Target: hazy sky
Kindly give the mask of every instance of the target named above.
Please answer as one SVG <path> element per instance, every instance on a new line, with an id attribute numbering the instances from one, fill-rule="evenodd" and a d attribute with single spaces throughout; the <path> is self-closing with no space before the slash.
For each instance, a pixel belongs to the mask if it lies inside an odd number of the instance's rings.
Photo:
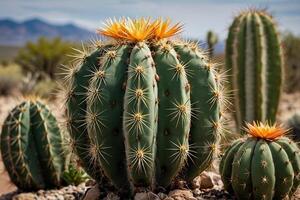
<path id="1" fill-rule="evenodd" d="M 198 38 L 203 38 L 207 30 L 211 29 L 217 32 L 223 39 L 226 36 L 228 27 L 232 20 L 233 16 L 241 10 L 251 7 L 266 8 L 274 15 L 282 31 L 288 30 L 300 35 L 300 0 L 207 0 L 0 0 L 0 18 L 10 18 L 18 20 L 23 20 L 34 17 L 39 17 L 50 22 L 61 23 L 71 22 L 92 30 L 94 30 L 101 25 L 104 20 L 110 17 L 116 17 L 127 16 L 131 17 L 150 16 L 156 17 L 158 16 L 169 17 L 175 22 L 179 21 L 183 23 L 185 27 L 184 36 Z"/>

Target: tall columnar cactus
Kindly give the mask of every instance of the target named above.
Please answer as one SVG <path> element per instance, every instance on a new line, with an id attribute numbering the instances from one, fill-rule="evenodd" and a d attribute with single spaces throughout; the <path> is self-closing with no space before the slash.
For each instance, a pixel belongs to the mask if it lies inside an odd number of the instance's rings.
<path id="1" fill-rule="evenodd" d="M 65 167 L 66 159 L 67 157 L 62 144 L 63 139 L 61 134 L 55 117 L 53 116 L 48 107 L 39 100 L 35 99 L 28 99 L 17 106 L 10 112 L 3 125 L 1 136 L 1 154 L 6 169 L 13 183 L 19 188 L 25 190 L 34 190 L 44 188 L 51 188 L 60 186 L 62 184 L 61 175 Z"/>
<path id="2" fill-rule="evenodd" d="M 253 125 L 247 124 L 246 132 L 248 132 L 251 136 L 236 141 L 229 147 L 222 158 L 220 165 L 220 172 L 225 189 L 230 192 L 235 194 L 240 199 L 266 199 L 283 199 L 293 194 L 299 185 L 300 181 L 300 151 L 296 144 L 291 140 L 283 136 L 286 132 L 286 130 L 279 126 L 275 125 L 271 126 L 263 124 L 255 124 Z"/>
<path id="3" fill-rule="evenodd" d="M 75 150 L 87 172 L 98 180 L 102 172 L 113 184 L 119 188 L 134 186 L 150 186 L 154 183 L 161 186 L 168 186 L 171 182 L 180 172 L 186 179 L 191 180 L 210 165 L 217 146 L 219 130 L 221 129 L 220 116 L 220 105 L 223 98 L 222 92 L 223 88 L 220 83 L 221 77 L 198 48 L 196 44 L 180 41 L 171 40 L 168 38 L 181 31 L 181 26 L 177 24 L 171 27 L 169 20 L 164 21 L 160 19 L 153 21 L 149 19 L 143 18 L 139 19 L 122 19 L 118 21 L 110 21 L 98 32 L 112 40 L 104 42 L 95 41 L 96 50 L 89 54 L 84 49 L 81 55 L 75 57 L 76 65 L 70 69 L 66 79 L 69 84 L 67 88 L 66 104 L 67 124 L 72 137 Z"/>
<path id="4" fill-rule="evenodd" d="M 248 122 L 257 121 L 265 121 L 274 122 L 276 118 L 276 114 L 281 91 L 282 80 L 283 60 L 282 51 L 275 24 L 271 16 L 263 11 L 251 10 L 242 13 L 235 18 L 229 30 L 228 37 L 226 43 L 226 65 L 231 78 L 230 82 L 234 93 L 235 115 L 238 126 L 241 127 L 244 121 Z"/>

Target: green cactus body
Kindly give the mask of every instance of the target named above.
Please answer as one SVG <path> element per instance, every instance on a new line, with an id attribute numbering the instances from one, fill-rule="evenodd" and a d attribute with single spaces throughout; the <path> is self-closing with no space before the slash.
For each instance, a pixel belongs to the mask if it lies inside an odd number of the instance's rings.
<path id="1" fill-rule="evenodd" d="M 188 82 L 183 64 L 177 59 L 177 54 L 171 45 L 160 45 L 155 52 L 154 60 L 156 64 L 157 72 L 159 75 L 158 89 L 159 103 L 159 116 L 157 136 L 157 180 L 159 185 L 167 186 L 181 169 L 187 157 L 189 149 L 188 140 L 191 116 L 190 93 L 188 86 Z M 172 158 L 172 162 L 170 162 L 170 158 Z"/>
<path id="2" fill-rule="evenodd" d="M 283 61 L 280 43 L 273 20 L 268 14 L 262 11 L 251 11 L 242 13 L 236 17 L 230 28 L 226 44 L 226 65 L 231 78 L 231 86 L 234 93 L 235 117 L 239 127 L 244 126 L 243 122 L 262 121 L 266 121 L 275 122 L 276 116 L 281 90 Z"/>
<path id="3" fill-rule="evenodd" d="M 293 194 L 299 185 L 299 169 L 300 165 L 299 161 L 300 157 L 299 150 L 296 144 L 289 139 L 283 136 L 276 136 L 276 138 L 259 138 L 255 136 L 244 140 L 240 140 L 235 143 L 227 150 L 222 159 L 221 164 L 220 171 L 224 185 L 226 190 L 236 195 L 238 199 L 283 199 Z M 263 132 L 266 129 L 262 129 Z"/>
<path id="4" fill-rule="evenodd" d="M 3 126 L 1 137 L 1 152 L 4 164 L 8 172 L 11 179 L 20 189 L 29 190 L 58 187 L 62 184 L 61 175 L 65 168 L 67 156 L 62 144 L 63 140 L 55 118 L 44 104 L 37 100 L 28 100 L 14 108 L 6 119 Z"/>
<path id="5" fill-rule="evenodd" d="M 74 149 L 87 173 L 96 180 L 100 180 L 102 177 L 100 165 L 96 162 L 93 162 L 93 158 L 92 153 L 94 150 L 90 144 L 90 140 L 87 131 L 87 125 L 85 121 L 86 110 L 87 105 L 86 104 L 87 96 L 89 93 L 88 86 L 91 74 L 91 72 L 97 67 L 93 64 L 98 62 L 98 58 L 103 54 L 106 47 L 102 47 L 104 48 L 96 51 L 83 60 L 85 61 L 81 63 L 81 67 L 79 68 L 74 67 L 69 73 L 71 73 L 67 77 L 68 81 L 72 83 L 67 90 L 66 99 L 67 108 L 66 113 L 66 124 L 71 137 L 73 141 L 72 142 Z"/>
<path id="6" fill-rule="evenodd" d="M 222 180 L 224 184 L 224 187 L 227 191 L 232 192 L 233 192 L 232 183 L 232 179 L 231 174 L 232 164 L 234 160 L 234 157 L 238 149 L 239 149 L 243 142 L 241 140 L 237 140 L 232 146 L 231 148 L 228 148 L 223 157 L 220 163 L 220 172 Z"/>
<path id="7" fill-rule="evenodd" d="M 190 97 L 192 108 L 191 112 L 192 116 L 190 132 L 190 140 L 191 152 L 187 171 L 188 179 L 191 180 L 201 172 L 207 168 L 212 161 L 214 157 L 213 157 L 217 147 L 216 144 L 219 138 L 219 131 L 222 125 L 219 118 L 220 114 L 221 91 L 220 87 L 215 80 L 215 75 L 211 65 L 207 63 L 206 58 L 198 51 L 183 44 L 177 44 L 175 47 L 182 62 L 186 63 L 185 66 L 187 73 L 188 81 L 191 87 L 191 97 Z"/>
<path id="8" fill-rule="evenodd" d="M 115 185 L 121 186 L 123 185 L 128 186 L 126 172 L 126 168 L 124 165 L 124 161 L 125 153 L 124 144 L 122 133 L 122 120 L 121 116 L 123 112 L 124 90 L 123 88 L 125 80 L 125 76 L 128 69 L 127 62 L 130 47 L 127 45 L 123 45 L 113 50 L 109 50 L 106 55 L 101 58 L 102 67 L 95 71 L 91 78 L 87 103 L 87 128 L 90 140 L 90 142 L 97 154 L 90 154 L 94 161 L 93 165 L 100 165 L 105 175 L 111 179 Z M 100 134 L 94 135 L 96 132 Z"/>
<path id="9" fill-rule="evenodd" d="M 118 33 L 119 29 L 103 32 L 116 40 L 107 43 L 108 49 L 100 45 L 94 52 L 84 58 L 76 68 L 80 73 L 70 74 L 70 88 L 76 88 L 82 85 L 75 94 L 67 97 L 67 110 L 78 117 L 76 123 L 71 123 L 71 130 L 79 130 L 86 125 L 85 140 L 78 140 L 78 134 L 71 134 L 75 141 L 75 149 L 79 149 L 89 143 L 93 147 L 93 151 L 89 151 L 90 159 L 82 159 L 84 166 L 88 171 L 92 171 L 91 166 L 99 166 L 99 170 L 120 190 L 128 190 L 128 186 L 132 188 L 158 186 L 167 187 L 179 174 L 191 180 L 210 165 L 218 142 L 220 107 L 221 102 L 218 91 L 219 85 L 216 80 L 217 73 L 201 51 L 193 44 L 181 41 L 171 41 L 167 39 L 152 38 L 155 31 L 149 33 L 150 27 L 143 29 L 144 18 L 125 25 L 131 27 Z M 81 108 L 81 114 L 76 114 L 77 106 Z M 120 26 L 108 25 L 108 29 L 112 28 Z M 162 31 L 155 36 L 167 34 Z M 88 154 L 83 152 L 81 156 L 77 150 L 79 157 Z M 117 24 L 124 22 L 113 22 Z M 78 102 L 85 102 L 84 105 Z"/>

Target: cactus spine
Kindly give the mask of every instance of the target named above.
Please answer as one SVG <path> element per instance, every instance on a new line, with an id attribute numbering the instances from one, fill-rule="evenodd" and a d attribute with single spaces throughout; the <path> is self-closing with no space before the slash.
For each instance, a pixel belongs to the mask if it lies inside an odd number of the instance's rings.
<path id="1" fill-rule="evenodd" d="M 235 18 L 229 30 L 228 37 L 226 43 L 226 65 L 231 78 L 231 86 L 234 93 L 235 115 L 236 120 L 239 127 L 244 126 L 243 122 L 262 121 L 266 121 L 275 122 L 277 109 L 281 92 L 283 63 L 282 51 L 275 24 L 271 16 L 263 11 L 252 10 L 242 13 Z"/>
<path id="2" fill-rule="evenodd" d="M 66 158 L 65 152 L 62 146 L 62 142 L 63 140 L 56 120 L 46 105 L 39 100 L 31 99 L 23 102 L 17 106 L 10 112 L 3 125 L 1 137 L 1 153 L 5 167 L 6 168 L 11 179 L 16 185 L 18 188 L 26 190 L 34 190 L 44 188 L 51 188 L 60 186 L 62 184 L 61 175 L 65 168 Z"/>
<path id="3" fill-rule="evenodd" d="M 283 199 L 292 195 L 300 184 L 300 155 L 299 149 L 295 143 L 286 137 L 282 136 L 287 132 L 282 128 L 275 125 L 271 126 L 261 124 L 248 125 L 248 129 L 247 132 L 253 136 L 238 140 L 231 146 L 227 150 L 222 158 L 220 165 L 220 173 L 226 190 L 236 195 L 238 199 Z"/>
<path id="4" fill-rule="evenodd" d="M 170 21 L 142 19 L 123 19 L 119 21 L 109 21 L 103 29 L 99 30 L 100 34 L 113 39 L 113 41 L 103 42 L 95 41 L 96 49 L 93 53 L 76 56 L 80 59 L 75 67 L 70 69 L 70 74 L 66 77 L 68 82 L 66 103 L 68 124 L 76 151 L 88 172 L 102 173 L 117 187 L 125 190 L 132 186 L 139 187 L 150 187 L 154 185 L 168 186 L 180 172 L 186 179 L 191 180 L 210 165 L 217 147 L 221 127 L 220 118 L 220 106 L 223 99 L 219 76 L 213 64 L 209 63 L 203 52 L 198 49 L 197 45 L 186 42 L 167 39 L 182 30 L 179 23 L 170 28 Z"/>

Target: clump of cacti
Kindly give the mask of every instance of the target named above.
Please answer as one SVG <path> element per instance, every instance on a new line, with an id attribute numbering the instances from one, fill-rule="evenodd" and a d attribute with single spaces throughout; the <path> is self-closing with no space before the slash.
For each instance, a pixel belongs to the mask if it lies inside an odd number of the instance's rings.
<path id="1" fill-rule="evenodd" d="M 287 125 L 290 129 L 290 134 L 291 136 L 294 140 L 299 142 L 300 140 L 300 113 L 297 113 L 295 114 L 291 117 L 288 119 L 287 124 Z"/>
<path id="2" fill-rule="evenodd" d="M 73 141 L 73 146 L 85 169 L 95 179 L 100 180 L 103 173 L 116 187 L 121 188 L 158 185 L 165 187 L 181 172 L 181 177 L 191 180 L 210 165 L 216 152 L 220 129 L 222 129 L 220 108 L 224 99 L 221 82 L 222 78 L 216 71 L 214 64 L 210 63 L 196 44 L 169 38 L 177 34 L 182 30 L 180 23 L 170 27 L 170 20 L 163 21 L 162 19 L 153 20 L 142 18 L 140 19 L 131 19 L 111 20 L 106 23 L 104 28 L 99 30 L 100 35 L 108 37 L 110 41 L 94 41 L 96 49 L 90 54 L 84 49 L 79 56 L 75 56 L 75 66 L 70 69 L 66 79 L 69 84 L 66 91 L 67 125 Z"/>
<path id="3" fill-rule="evenodd" d="M 238 15 L 234 20 L 229 30 L 228 37 L 226 43 L 226 66 L 231 77 L 230 81 L 232 89 L 234 92 L 234 107 L 236 121 L 239 128 L 242 127 L 244 122 L 263 121 L 275 122 L 276 116 L 281 90 L 283 73 L 283 61 L 282 50 L 275 24 L 271 16 L 264 11 L 256 10 L 249 10 Z"/>
<path id="4" fill-rule="evenodd" d="M 23 190 L 35 190 L 45 188 L 52 188 L 61 186 L 62 182 L 61 175 L 65 168 L 66 161 L 68 156 L 62 143 L 64 141 L 56 119 L 46 105 L 36 98 L 28 98 L 12 110 L 4 121 L 1 136 L 1 153 L 4 165 L 13 183 L 19 188 Z"/>
<path id="5" fill-rule="evenodd" d="M 214 52 L 214 48 L 215 46 L 218 42 L 218 38 L 217 34 L 212 31 L 208 31 L 207 33 L 206 40 L 209 53 L 209 58 L 212 59 Z"/>
<path id="6" fill-rule="evenodd" d="M 284 136 L 287 131 L 282 126 L 257 123 L 252 124 L 247 124 L 246 132 L 249 134 L 249 137 L 235 141 L 227 150 L 222 158 L 220 165 L 220 172 L 225 189 L 230 192 L 235 194 L 240 199 L 283 199 L 292 195 L 300 184 L 300 153 L 296 143 Z"/>

